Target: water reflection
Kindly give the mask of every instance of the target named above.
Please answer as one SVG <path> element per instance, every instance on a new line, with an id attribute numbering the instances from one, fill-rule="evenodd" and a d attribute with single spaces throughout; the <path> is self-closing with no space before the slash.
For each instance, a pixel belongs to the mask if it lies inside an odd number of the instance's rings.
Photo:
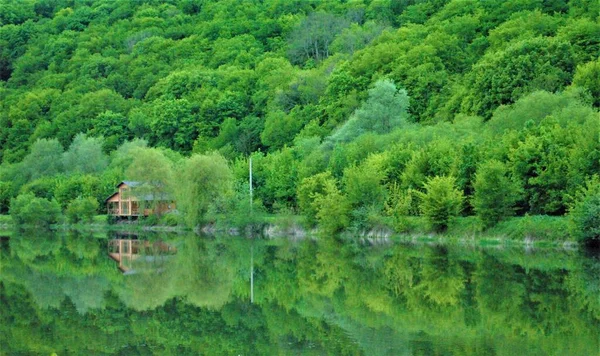
<path id="1" fill-rule="evenodd" d="M 140 267 L 147 270 L 149 265 L 154 271 L 159 272 L 163 270 L 162 266 L 169 257 L 177 252 L 176 248 L 162 241 L 157 241 L 151 242 L 147 240 L 139 240 L 136 235 L 135 238 L 115 238 L 110 240 L 108 244 L 108 256 L 117 262 L 120 270 L 126 274 L 135 274 L 139 270 L 135 267 Z"/>
<path id="2" fill-rule="evenodd" d="M 570 252 L 535 250 L 527 254 L 517 250 L 483 250 L 463 247 L 389 245 L 374 248 L 331 241 L 253 240 L 174 235 L 126 237 L 69 234 L 14 236 L 2 243 L 2 271 L 0 279 L 0 340 L 3 353 L 52 353 L 265 354 L 502 354 L 540 354 L 581 355 L 596 354 L 600 346 L 600 264 L 598 260 Z M 131 250 L 119 247 L 119 251 L 149 256 L 167 246 L 177 249 L 177 254 L 161 251 L 168 259 L 161 263 L 159 274 L 153 264 L 133 262 L 134 270 L 153 272 L 124 275 L 105 252 L 129 239 Z M 150 246 L 163 246 L 143 253 Z"/>

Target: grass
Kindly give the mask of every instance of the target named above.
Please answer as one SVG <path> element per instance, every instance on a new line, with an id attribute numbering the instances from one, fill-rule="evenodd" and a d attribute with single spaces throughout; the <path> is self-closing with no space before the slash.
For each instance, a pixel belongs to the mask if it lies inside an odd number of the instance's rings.
<path id="1" fill-rule="evenodd" d="M 94 215 L 93 222 L 95 224 L 106 224 L 108 223 L 107 219 L 107 215 L 96 215 L 95 217 Z"/>
<path id="2" fill-rule="evenodd" d="M 445 232 L 437 233 L 432 232 L 426 221 L 423 217 L 407 217 L 406 224 L 407 229 L 399 234 L 401 239 L 409 238 L 414 240 L 426 242 L 432 241 L 463 242 L 470 240 L 482 246 L 490 246 L 520 244 L 533 244 L 537 247 L 548 247 L 574 240 L 570 235 L 568 229 L 568 218 L 561 216 L 534 215 L 536 216 L 513 217 L 501 222 L 495 226 L 485 230 L 476 217 L 460 217 L 454 220 Z"/>
<path id="3" fill-rule="evenodd" d="M 534 216 L 514 217 L 502 222 L 489 230 L 491 234 L 508 236 L 513 239 L 528 239 L 534 241 L 542 240 L 555 242 L 560 241 L 571 240 L 568 228 L 568 218 L 563 217 L 539 215 Z"/>
<path id="4" fill-rule="evenodd" d="M 460 217 L 454 220 L 444 233 L 433 233 L 423 217 L 410 216 L 405 218 L 404 230 L 396 234 L 401 239 L 415 239 L 426 242 L 439 240 L 463 242 L 470 239 L 481 245 L 490 246 L 513 243 L 522 244 L 534 244 L 539 247 L 555 245 L 561 243 L 574 241 L 568 230 L 568 218 L 559 216 L 533 215 L 535 216 L 513 217 L 501 222 L 494 227 L 484 230 L 476 217 Z M 274 225 L 285 231 L 291 227 L 304 226 L 304 217 L 287 212 L 283 212 L 279 214 L 269 214 L 256 212 L 252 217 L 246 216 L 237 221 L 233 221 L 224 217 L 219 217 L 221 230 L 235 226 L 245 224 Z M 71 224 L 62 222 L 54 226 L 60 228 L 88 230 L 117 230 L 138 231 L 145 230 L 151 227 L 146 224 L 109 224 L 107 215 L 95 215 L 91 223 L 83 223 Z M 159 222 L 157 226 L 150 226 L 154 229 L 181 230 L 188 230 L 182 225 L 163 224 Z M 0 215 L 0 227 L 5 229 L 14 226 L 10 215 Z"/>

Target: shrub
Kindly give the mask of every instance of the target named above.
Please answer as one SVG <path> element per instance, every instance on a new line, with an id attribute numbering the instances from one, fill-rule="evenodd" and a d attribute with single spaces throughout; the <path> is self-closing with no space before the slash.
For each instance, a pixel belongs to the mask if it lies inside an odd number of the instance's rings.
<path id="1" fill-rule="evenodd" d="M 54 200 L 50 200 L 36 197 L 31 193 L 25 193 L 27 194 L 22 194 L 11 200 L 10 209 L 10 214 L 15 224 L 20 225 L 41 226 L 46 227 L 57 222 L 61 210 L 59 204 Z"/>
<path id="2" fill-rule="evenodd" d="M 166 213 L 161 219 L 162 225 L 169 226 L 177 226 L 179 223 L 180 218 L 177 214 L 173 213 Z"/>
<path id="3" fill-rule="evenodd" d="M 420 207 L 422 215 L 424 215 L 432 228 L 436 231 L 442 231 L 446 230 L 451 220 L 459 214 L 462 208 L 463 196 L 462 192 L 455 188 L 455 178 L 442 176 L 437 176 L 429 179 L 424 185 L 425 193 L 420 192 L 419 194 L 421 201 Z"/>
<path id="4" fill-rule="evenodd" d="M 66 210 L 66 215 L 69 221 L 73 223 L 80 222 L 91 223 L 93 219 L 97 212 L 99 204 L 95 198 L 91 197 L 78 197 L 70 202 Z"/>
<path id="5" fill-rule="evenodd" d="M 598 245 L 600 242 L 600 182 L 597 175 L 593 179 L 588 182 L 586 187 L 580 191 L 569 213 L 571 235 L 581 242 L 591 245 Z"/>
<path id="6" fill-rule="evenodd" d="M 317 208 L 317 213 L 316 217 L 321 231 L 325 234 L 334 234 L 345 229 L 349 226 L 349 204 L 346 198 L 339 190 L 336 186 L 334 180 L 327 180 L 324 189 L 323 188 L 324 193 L 315 196 L 314 204 Z"/>
<path id="7" fill-rule="evenodd" d="M 478 217 L 482 223 L 484 227 L 491 227 L 507 217 L 512 216 L 515 210 L 515 204 L 519 197 L 519 187 L 507 177 L 507 170 L 504 164 L 494 159 L 483 164 L 478 168 L 475 179 L 474 186 L 475 191 L 473 197 L 472 204 Z"/>
<path id="8" fill-rule="evenodd" d="M 323 194 L 328 181 L 333 180 L 330 172 L 323 172 L 310 177 L 304 178 L 299 185 L 297 191 L 297 196 L 298 206 L 300 210 L 304 215 L 309 226 L 314 226 L 317 222 L 317 218 L 318 208 L 314 202 L 316 197 Z"/>
<path id="9" fill-rule="evenodd" d="M 385 204 L 385 210 L 388 215 L 392 217 L 393 221 L 393 228 L 398 232 L 406 232 L 411 229 L 411 225 L 409 217 L 411 215 L 418 215 L 418 207 L 417 205 L 418 199 L 416 195 L 417 191 L 410 188 L 406 190 L 402 190 L 396 182 L 390 186 L 390 195 Z"/>

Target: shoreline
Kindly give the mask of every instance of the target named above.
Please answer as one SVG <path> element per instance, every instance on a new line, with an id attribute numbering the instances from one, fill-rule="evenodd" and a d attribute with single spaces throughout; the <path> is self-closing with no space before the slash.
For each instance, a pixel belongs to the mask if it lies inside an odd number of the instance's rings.
<path id="1" fill-rule="evenodd" d="M 471 246 L 502 247 L 511 247 L 522 246 L 526 248 L 559 248 L 567 250 L 577 250 L 580 245 L 567 231 L 567 217 L 527 216 L 523 217 L 514 217 L 486 230 L 478 228 L 473 217 L 459 218 L 447 231 L 439 233 L 428 231 L 425 227 L 423 218 L 411 217 L 411 228 L 403 232 L 396 232 L 388 226 L 359 230 L 347 230 L 337 234 L 336 238 L 343 242 L 358 241 L 365 245 L 375 246 L 397 243 L 449 244 Z M 218 235 L 256 237 L 270 239 L 285 237 L 301 240 L 306 238 L 319 239 L 321 234 L 316 228 L 312 229 L 304 227 L 299 216 L 273 215 L 248 224 L 244 227 L 239 227 L 219 221 L 206 224 L 195 229 L 191 229 L 182 225 L 171 226 L 163 225 L 146 225 L 138 223 L 123 223 L 111 224 L 101 221 L 106 216 L 97 216 L 92 223 L 54 224 L 49 229 L 55 231 L 113 232 L 147 233 L 194 233 L 200 235 Z M 3 217 L 0 227 L 0 233 L 12 231 L 16 226 Z"/>

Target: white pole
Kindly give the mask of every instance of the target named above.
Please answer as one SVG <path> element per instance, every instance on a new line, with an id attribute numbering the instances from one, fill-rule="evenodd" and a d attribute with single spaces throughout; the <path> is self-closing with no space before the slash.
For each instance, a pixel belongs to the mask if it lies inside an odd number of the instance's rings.
<path id="1" fill-rule="evenodd" d="M 250 155 L 249 162 L 249 184 L 250 202 L 250 211 L 252 214 L 253 206 L 253 192 L 252 173 L 252 158 Z"/>

